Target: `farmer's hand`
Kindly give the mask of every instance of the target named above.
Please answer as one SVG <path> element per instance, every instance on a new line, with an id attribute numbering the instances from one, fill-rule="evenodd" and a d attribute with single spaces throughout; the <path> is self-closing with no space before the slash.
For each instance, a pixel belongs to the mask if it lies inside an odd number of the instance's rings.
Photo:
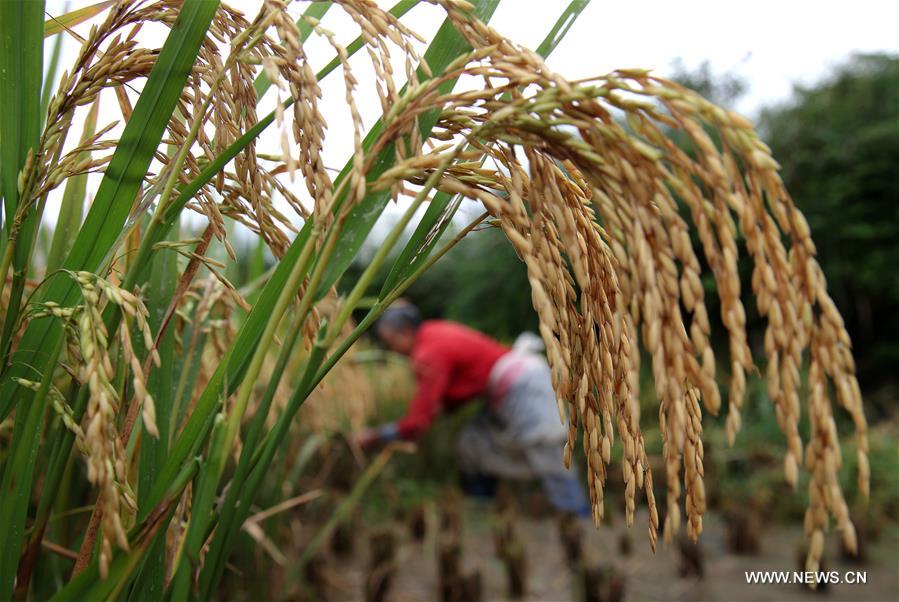
<path id="1" fill-rule="evenodd" d="M 367 449 L 372 447 L 380 441 L 380 436 L 377 429 L 369 428 L 364 428 L 358 430 L 353 433 L 352 438 L 353 443 L 363 449 Z"/>

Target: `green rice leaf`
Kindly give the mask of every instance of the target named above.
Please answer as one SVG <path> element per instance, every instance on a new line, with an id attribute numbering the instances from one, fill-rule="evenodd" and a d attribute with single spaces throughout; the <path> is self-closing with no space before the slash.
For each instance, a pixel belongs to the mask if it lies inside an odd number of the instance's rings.
<path id="1" fill-rule="evenodd" d="M 407 243 L 395 261 L 382 287 L 379 297 L 383 297 L 386 293 L 395 287 L 398 282 L 406 277 L 414 271 L 416 267 L 426 260 L 429 253 L 451 222 L 458 205 L 458 198 L 444 192 L 438 192 L 430 202 L 421 220 Z M 449 204 L 455 197 L 457 202 Z"/>
<path id="2" fill-rule="evenodd" d="M 11 600 L 24 536 L 24 528 L 31 495 L 31 486 L 34 476 L 43 417 L 54 372 L 50 370 L 42 376 L 39 388 L 32 401 L 21 413 L 17 414 L 9 457 L 5 465 L 0 490 L 0 525 L 3 525 L 4 540 L 0 550 L 0 600 L 6 601 Z"/>
<path id="3" fill-rule="evenodd" d="M 43 0 L 29 2 L 0 2 L 0 108 L 0 188 L 6 219 L 0 241 L 0 296 L 4 291 L 8 270 L 11 264 L 13 277 L 0 342 L 0 358 L 5 358 L 11 342 L 11 334 L 17 320 L 38 221 L 33 211 L 25 211 L 27 199 L 19 198 L 19 176 L 26 164 L 29 154 L 35 152 L 39 143 L 41 115 L 40 110 L 40 95 L 43 71 Z"/>
<path id="4" fill-rule="evenodd" d="M 5 285 L 9 264 L 13 266 L 13 284 L 6 310 L 6 319 L 0 344 L 0 357 L 5 357 L 21 299 L 36 223 L 34 218 L 23 220 L 16 243 L 8 240 L 22 201 L 19 197 L 18 178 L 30 152 L 38 147 L 40 132 L 40 91 L 42 82 L 43 38 L 43 1 L 29 2 L 0 2 L 0 190 L 6 216 L 0 246 L 0 253 L 3 257 L 0 273 L 0 295 Z M 19 555 L 22 545 L 44 409 L 52 376 L 52 369 L 40 372 L 40 390 L 33 396 L 33 403 L 16 418 L 10 454 L 5 462 L 0 490 L 0 523 L 4 530 L 4 541 L 0 549 L 0 601 L 11 600 Z"/>
<path id="5" fill-rule="evenodd" d="M 153 367 L 148 377 L 147 389 L 154 401 L 159 438 L 150 435 L 144 426 L 141 435 L 141 447 L 138 480 L 138 506 L 142 505 L 149 496 L 149 492 L 167 455 L 170 440 L 171 412 L 177 385 L 175 371 L 178 361 L 176 353 L 174 324 L 169 324 L 160 338 L 159 333 L 177 288 L 178 276 L 177 253 L 157 253 L 153 258 L 149 287 L 148 320 L 151 330 L 159 341 L 157 351 L 164 360 L 159 367 Z M 166 580 L 166 541 L 163 533 L 158 535 L 148 551 L 147 560 L 132 590 L 130 600 L 151 602 L 162 599 Z"/>
<path id="6" fill-rule="evenodd" d="M 536 53 L 544 58 L 548 57 L 563 39 L 582 12 L 590 2 L 590 0 L 572 0 L 560 16 L 545 38 L 537 48 Z"/>
<path id="7" fill-rule="evenodd" d="M 193 573 L 200 561 L 200 552 L 205 540 L 212 517 L 218 483 L 230 451 L 227 447 L 225 417 L 222 413 L 216 415 L 210 439 L 208 460 L 201 467 L 196 483 L 191 508 L 191 514 L 179 565 L 173 578 L 172 593 L 169 599 L 173 602 L 187 602 L 188 595 Z"/>
<path id="8" fill-rule="evenodd" d="M 45 22 L 44 37 L 49 37 L 59 33 L 86 21 L 98 15 L 111 6 L 115 4 L 115 0 L 106 0 L 96 4 L 85 7 L 57 16 L 51 17 Z"/>
<path id="9" fill-rule="evenodd" d="M 43 2 L 0 2 L 0 107 L 0 170 L 0 195 L 3 199 L 6 220 L 4 232 L 8 235 L 10 226 L 18 205 L 18 190 L 17 181 L 20 170 L 24 167 L 29 150 L 37 148 L 40 132 L 40 94 L 43 70 L 43 45 L 42 41 L 43 21 Z"/>
<path id="10" fill-rule="evenodd" d="M 99 268 L 121 232 L 168 121 L 172 114 L 218 5 L 218 0 L 204 0 L 184 4 L 128 121 L 83 225 L 64 264 L 66 269 L 94 271 Z M 40 350 L 55 348 L 55 341 L 61 337 L 61 328 L 54 321 L 42 320 L 29 324 L 7 370 L 0 379 L 0 420 L 8 414 L 16 400 L 30 397 L 18 390 L 11 377 L 27 374 L 26 366 L 34 366 L 40 372 L 55 361 Z M 78 289 L 68 277 L 52 277 L 40 298 L 71 306 L 78 298 Z"/>

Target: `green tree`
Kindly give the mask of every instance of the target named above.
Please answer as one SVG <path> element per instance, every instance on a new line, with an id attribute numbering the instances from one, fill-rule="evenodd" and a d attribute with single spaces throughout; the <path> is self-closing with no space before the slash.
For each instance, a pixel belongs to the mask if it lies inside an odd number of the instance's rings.
<path id="1" fill-rule="evenodd" d="M 705 98 L 726 108 L 730 108 L 748 91 L 748 82 L 737 74 L 726 72 L 715 72 L 709 61 L 703 61 L 696 69 L 689 69 L 682 59 L 676 59 L 672 64 L 672 74 L 669 78 L 680 84 L 699 93 Z"/>

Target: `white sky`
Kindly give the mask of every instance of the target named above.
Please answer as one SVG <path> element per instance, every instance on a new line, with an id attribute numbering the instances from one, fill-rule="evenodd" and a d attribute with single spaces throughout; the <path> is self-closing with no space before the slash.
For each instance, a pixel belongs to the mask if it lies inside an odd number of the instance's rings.
<path id="1" fill-rule="evenodd" d="M 746 80 L 749 90 L 734 108 L 753 119 L 762 107 L 788 100 L 794 83 L 811 84 L 825 77 L 831 69 L 855 52 L 887 52 L 899 54 L 899 36 L 895 33 L 899 17 L 899 2 L 892 0 L 856 0 L 851 3 L 830 1 L 786 0 L 742 0 L 738 2 L 703 0 L 620 2 L 593 0 L 548 61 L 549 67 L 572 80 L 597 75 L 622 67 L 653 68 L 663 75 L 671 72 L 674 61 L 680 58 L 687 69 L 694 69 L 708 59 L 715 74 L 730 72 Z M 532 47 L 538 45 L 569 0 L 503 0 L 489 24 L 518 43 Z M 352 152 L 352 132 L 343 98 L 343 80 L 337 72 L 322 83 L 325 115 L 329 125 L 324 157 L 327 166 L 339 168 Z M 380 115 L 376 97 L 370 92 L 367 57 L 362 53 L 353 58 L 359 85 L 360 108 L 367 127 Z M 429 39 L 443 19 L 441 10 L 425 4 L 412 10 L 402 21 Z M 358 30 L 338 9 L 332 8 L 322 21 L 345 45 L 356 37 Z M 307 53 L 319 67 L 331 59 L 334 52 L 320 40 L 309 43 Z M 260 0 L 237 0 L 227 3 L 252 17 L 257 12 Z M 161 46 L 165 30 L 145 27 L 141 34 L 149 45 Z M 268 132 L 261 140 L 267 152 L 277 153 L 277 132 Z M 47 0 L 47 11 L 55 16 L 64 12 L 65 0 Z M 62 69 L 77 50 L 76 42 L 66 39 Z M 58 194 L 53 194 L 44 217 L 54 223 Z M 71 1 L 68 11 L 92 4 L 98 0 Z M 305 8 L 305 1 L 292 4 L 298 16 Z M 271 92 L 264 107 L 266 113 L 275 101 Z M 100 180 L 92 176 L 89 192 Z M 111 94 L 104 102 L 116 107 Z M 76 119 L 75 132 L 81 132 L 80 119 Z M 395 0 L 378 3 L 389 8 Z M 87 23 L 75 29 L 85 32 Z M 399 62 L 395 72 L 403 73 Z M 305 188 L 297 181 L 296 189 Z"/>
<path id="2" fill-rule="evenodd" d="M 715 72 L 730 71 L 746 79 L 749 85 L 748 95 L 735 108 L 752 118 L 761 107 L 788 99 L 794 83 L 814 83 L 854 52 L 899 52 L 899 37 L 895 31 L 899 19 L 899 3 L 894 0 L 858 0 L 850 2 L 795 0 L 690 0 L 626 2 L 596 0 L 589 5 L 548 64 L 557 71 L 575 78 L 623 67 L 653 68 L 665 75 L 675 59 L 682 58 L 689 69 L 709 60 Z M 498 29 L 523 42 L 536 39 L 550 17 L 533 18 L 504 9 L 496 23 Z M 549 5 L 562 5 L 556 2 L 508 2 L 532 6 L 533 12 L 550 13 Z"/>
<path id="3" fill-rule="evenodd" d="M 895 30 L 899 19 L 899 2 L 892 0 L 817 1 L 807 0 L 645 0 L 638 2 L 592 0 L 548 62 L 551 68 L 572 79 L 600 74 L 622 67 L 653 68 L 664 74 L 670 72 L 673 61 L 680 58 L 689 69 L 709 60 L 715 72 L 730 71 L 746 79 L 749 85 L 748 93 L 736 108 L 751 118 L 763 106 L 788 99 L 794 83 L 813 83 L 854 52 L 899 52 L 899 36 Z M 540 42 L 569 0 L 502 0 L 490 25 L 519 43 L 533 47 Z M 428 6 L 413 10 L 404 20 L 425 36 L 439 25 L 440 12 Z M 323 22 L 348 43 L 356 34 L 345 20 L 337 21 L 337 10 L 331 9 Z M 259 0 L 234 0 L 228 4 L 252 15 L 258 9 Z M 53 15 L 61 13 L 68 0 L 47 0 L 47 11 Z M 92 4 L 97 0 L 77 0 L 69 4 L 69 10 Z M 294 2 L 298 13 L 304 8 L 305 2 Z M 66 50 L 75 51 L 75 43 L 69 40 Z M 378 3 L 386 8 L 393 4 L 392 0 Z"/>

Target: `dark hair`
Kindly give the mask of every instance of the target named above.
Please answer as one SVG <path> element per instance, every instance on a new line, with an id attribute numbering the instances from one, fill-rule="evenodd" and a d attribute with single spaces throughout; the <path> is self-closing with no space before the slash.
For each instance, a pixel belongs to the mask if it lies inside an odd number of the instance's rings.
<path id="1" fill-rule="evenodd" d="M 377 332 L 383 328 L 399 331 L 408 330 L 417 330 L 421 324 L 422 320 L 420 312 L 414 305 L 405 302 L 404 304 L 391 306 L 385 310 L 375 324 L 375 331 Z"/>

